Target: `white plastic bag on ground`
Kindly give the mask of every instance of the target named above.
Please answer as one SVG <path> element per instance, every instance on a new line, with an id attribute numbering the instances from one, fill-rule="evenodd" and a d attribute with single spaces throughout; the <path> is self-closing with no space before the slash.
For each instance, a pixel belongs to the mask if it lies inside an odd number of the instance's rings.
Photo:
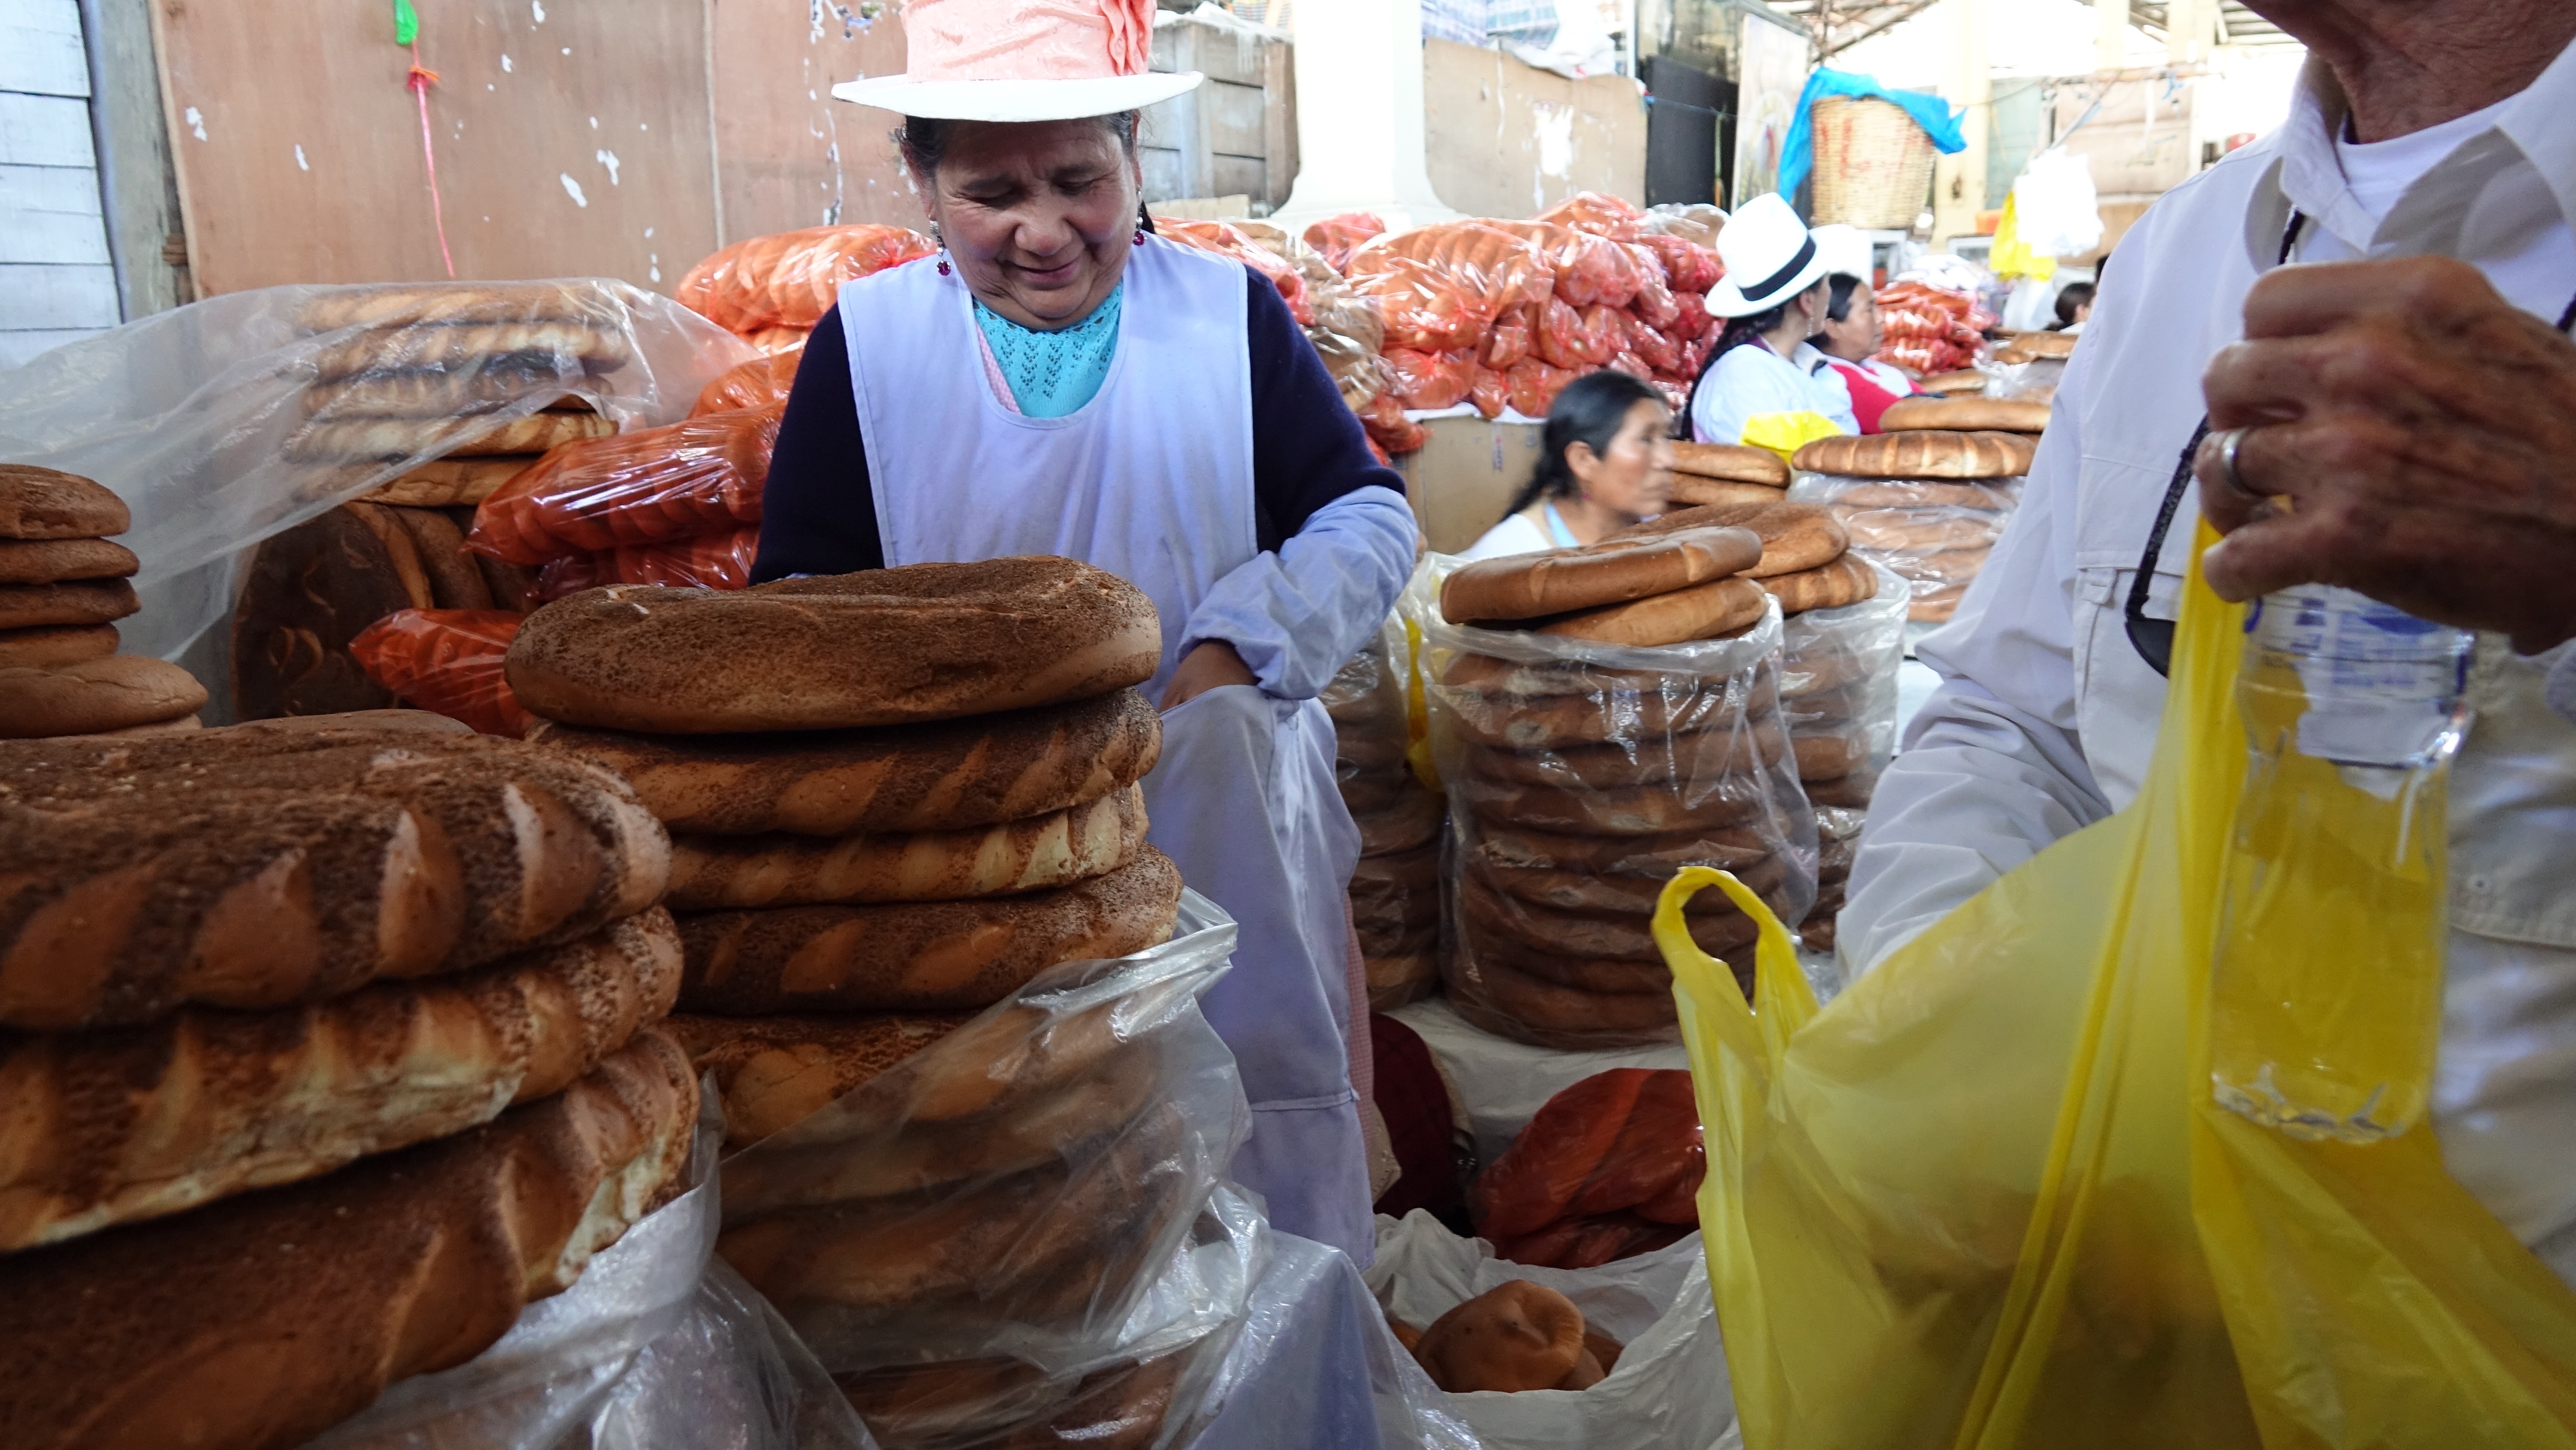
<path id="1" fill-rule="evenodd" d="M 1706 1271 L 1703 1241 L 1697 1233 L 1659 1250 L 1587 1270 L 1559 1270 L 1498 1261 L 1485 1240 L 1457 1238 L 1424 1211 L 1414 1211 L 1401 1221 L 1380 1217 L 1376 1263 L 1365 1273 L 1367 1282 L 1386 1313 L 1419 1329 L 1458 1304 L 1516 1278 L 1556 1290 L 1575 1303 L 1587 1322 L 1624 1346 L 1614 1371 L 1590 1389 L 1434 1394 L 1438 1402 L 1468 1426 L 1487 1450 L 1710 1450 L 1734 1423 L 1731 1388 Z"/>

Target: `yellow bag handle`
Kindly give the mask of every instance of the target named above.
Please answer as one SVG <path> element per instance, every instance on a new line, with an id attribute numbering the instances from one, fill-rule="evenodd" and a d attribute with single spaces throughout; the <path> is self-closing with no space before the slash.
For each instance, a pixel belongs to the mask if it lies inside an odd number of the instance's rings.
<path id="1" fill-rule="evenodd" d="M 1694 1021 L 1694 1003 L 1703 1004 L 1726 1045 L 1766 1079 L 1797 1029 L 1815 1016 L 1820 1007 L 1798 961 L 1793 940 L 1765 902 L 1732 873 L 1704 866 L 1686 866 L 1663 887 L 1652 922 L 1652 935 L 1673 974 L 1683 1022 Z M 1728 964 L 1705 953 L 1690 936 L 1684 914 L 1685 903 L 1709 885 L 1715 885 L 1757 924 L 1755 998 L 1749 1004 Z"/>

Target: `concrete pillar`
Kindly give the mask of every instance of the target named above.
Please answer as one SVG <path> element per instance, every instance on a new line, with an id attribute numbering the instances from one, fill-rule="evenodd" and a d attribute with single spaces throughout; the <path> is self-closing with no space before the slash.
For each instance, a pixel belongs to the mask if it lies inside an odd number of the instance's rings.
<path id="1" fill-rule="evenodd" d="M 1940 157 L 1935 166 L 1933 238 L 1937 249 L 1946 247 L 1949 239 L 1976 234 L 1976 214 L 1986 208 L 1986 170 L 1992 130 L 1991 83 L 1989 49 L 1991 17 L 1989 0 L 1950 0 L 1935 13 L 1946 13 L 1952 23 L 1941 95 L 1964 110 L 1963 134 L 1967 144 L 1961 152 Z"/>
<path id="2" fill-rule="evenodd" d="M 1420 0 L 1299 0 L 1294 13 L 1299 172 L 1292 194 L 1272 221 L 1293 231 L 1320 217 L 1351 210 L 1375 211 L 1394 230 L 1453 218 L 1458 214 L 1438 199 L 1426 170 L 1422 33 Z"/>
<path id="3" fill-rule="evenodd" d="M 2182 65 L 2207 59 L 2213 49 L 2217 8 L 2216 0 L 2168 0 L 2167 56 L 2173 64 Z"/>
<path id="4" fill-rule="evenodd" d="M 2097 23 L 2097 70 L 2118 71 L 2126 66 L 2126 46 L 2129 12 L 2129 0 L 2093 0 Z"/>

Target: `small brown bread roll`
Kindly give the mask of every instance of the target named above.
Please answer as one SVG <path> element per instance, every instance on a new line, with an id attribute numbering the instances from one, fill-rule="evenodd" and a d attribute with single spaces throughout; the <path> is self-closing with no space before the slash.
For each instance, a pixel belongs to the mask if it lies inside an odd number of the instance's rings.
<path id="1" fill-rule="evenodd" d="M 505 359 L 511 366 L 552 367 L 559 375 L 603 374 L 617 370 L 633 360 L 632 346 L 624 333 L 573 320 L 539 320 L 397 328 L 363 333 L 323 346 L 315 357 L 315 377 L 325 381 L 384 372 L 436 371 L 472 368 Z"/>
<path id="2" fill-rule="evenodd" d="M 1918 430 L 1997 431 L 2036 434 L 2045 429 L 2050 409 L 2046 403 L 2004 399 L 1919 397 L 1903 399 L 1887 407 L 1879 425 L 1885 434 Z"/>
<path id="3" fill-rule="evenodd" d="M 680 910 L 701 910 L 816 904 L 943 901 L 1000 896 L 1069 885 L 1123 867 L 1143 848 L 1146 823 L 1141 787 L 1130 786 L 1093 802 L 1037 817 L 956 831 L 827 839 L 783 834 L 748 837 L 677 837 L 668 902 Z"/>
<path id="4" fill-rule="evenodd" d="M 393 695 L 364 675 L 347 646 L 366 626 L 400 609 L 436 607 L 408 536 L 395 527 L 373 528 L 357 511 L 338 507 L 263 541 L 253 555 L 232 620 L 231 681 L 237 711 L 246 719 L 391 708 Z"/>
<path id="5" fill-rule="evenodd" d="M 1770 602 L 1760 585 L 1747 578 L 1725 578 L 1643 599 L 1559 616 L 1534 626 L 1535 633 L 1643 648 L 1719 638 L 1760 622 Z"/>
<path id="6" fill-rule="evenodd" d="M 1459 568 L 1442 582 L 1439 605 L 1444 618 L 1459 624 L 1530 620 L 1644 599 L 1723 579 L 1759 562 L 1761 539 L 1743 530 L 1709 529 L 1483 560 Z"/>
<path id="7" fill-rule="evenodd" d="M 693 914 L 680 919 L 688 969 L 681 1000 L 689 1010 L 734 1014 L 846 1010 L 907 1012 L 976 1009 L 995 1004 L 1044 969 L 1065 961 L 1124 956 L 1170 939 L 1179 900 L 1181 877 L 1167 857 L 1147 846 L 1133 863 L 1103 877 L 1019 898 L 896 905 L 797 907 Z"/>
<path id="8" fill-rule="evenodd" d="M 0 1037 L 0 1092 L 14 1108 L 0 1128 L 0 1252 L 57 1242 L 119 1223 L 169 1214 L 242 1191 L 311 1178 L 353 1159 L 466 1130 L 517 1104 L 560 1092 L 670 1008 L 681 974 L 679 939 L 667 913 L 657 908 L 577 942 L 515 958 L 475 974 L 420 984 L 382 983 L 325 1003 L 258 1014 L 189 1010 L 151 1027 L 112 1032 Z"/>
<path id="9" fill-rule="evenodd" d="M 1028 556 L 959 564 L 937 563 L 777 581 L 740 591 L 614 586 L 571 595 L 530 614 L 507 655 L 506 675 L 522 706 L 551 720 L 606 728 L 682 734 L 845 728 L 909 723 L 1063 703 L 1142 683 L 1156 673 L 1163 644 L 1154 602 L 1127 580 L 1071 559 Z"/>
<path id="10" fill-rule="evenodd" d="M 1672 477 L 1669 501 L 1676 507 L 1758 504 L 1783 501 L 1787 486 L 1716 479 L 1676 472 Z"/>
<path id="11" fill-rule="evenodd" d="M 121 638 L 114 624 L 40 626 L 20 629 L 0 629 L 0 669 L 39 668 L 102 658 L 115 654 Z"/>
<path id="12" fill-rule="evenodd" d="M 1834 492 L 1831 507 L 1846 514 L 1854 510 L 1892 508 L 1962 508 L 1991 512 L 2010 508 L 2015 501 L 2011 489 L 1999 485 L 1918 481 L 1838 487 Z"/>
<path id="13" fill-rule="evenodd" d="M 139 570 L 139 562 L 130 550 L 107 539 L 21 540 L 0 539 L 0 585 L 40 585 L 68 581 L 129 577 Z"/>
<path id="14" fill-rule="evenodd" d="M 0 738 L 26 739 L 117 731 L 191 715 L 208 703 L 205 687 L 183 668 L 149 657 L 111 656 L 42 668 L 0 669 Z"/>
<path id="15" fill-rule="evenodd" d="M 1869 757 L 1867 742 L 1854 732 L 1844 732 L 1800 736 L 1793 742 L 1801 781 L 1823 781 L 1843 778 L 1866 763 Z"/>
<path id="16" fill-rule="evenodd" d="M 2035 438 L 2018 433 L 1927 431 L 1817 439 L 1798 450 L 1793 461 L 1798 470 L 1836 476 L 1876 479 L 1974 479 L 2018 477 L 2027 473 L 2035 450 Z"/>
<path id="17" fill-rule="evenodd" d="M 1848 606 L 1875 597 L 1880 585 L 1879 577 L 1865 558 L 1847 554 L 1822 567 L 1761 580 L 1762 586 L 1778 599 L 1784 615 Z"/>
<path id="18" fill-rule="evenodd" d="M 16 630 L 49 626 L 102 624 L 132 615 L 141 607 L 131 585 L 121 578 L 31 585 L 0 585 L 0 629 Z"/>
<path id="19" fill-rule="evenodd" d="M 1819 505 L 1781 501 L 1764 501 L 1746 504 L 1708 505 L 1685 508 L 1613 533 L 1612 540 L 1711 526 L 1741 527 L 1755 532 L 1763 542 L 1762 559 L 1742 572 L 1744 577 L 1760 580 L 1815 568 L 1841 557 L 1849 542 L 1843 528 L 1833 514 Z"/>
<path id="20" fill-rule="evenodd" d="M 524 454 L 498 457 L 444 458 L 423 464 L 363 495 L 366 502 L 409 507 L 436 508 L 478 505 L 538 460 L 539 455 Z"/>
<path id="21" fill-rule="evenodd" d="M 102 485 L 77 475 L 33 465 L 0 463 L 0 540 L 62 540 L 96 538 L 124 534 L 131 526 L 130 512 L 120 498 Z"/>
<path id="22" fill-rule="evenodd" d="M 1483 1391 L 1513 1392 L 1554 1388 L 1571 1375 L 1584 1355 L 1585 1322 L 1579 1309 L 1561 1293 L 1527 1281 L 1512 1280 L 1452 1308 L 1424 1330 L 1413 1354 L 1436 1384 L 1450 1394 Z"/>
<path id="23" fill-rule="evenodd" d="M 1772 450 L 1751 446 L 1681 441 L 1673 443 L 1675 472 L 1700 477 L 1786 489 L 1792 479 L 1787 465 Z"/>
<path id="24" fill-rule="evenodd" d="M 451 519 L 436 509 L 385 507 L 381 516 L 392 519 L 407 535 L 437 608 L 456 610 L 490 610 L 496 606 L 484 578 L 465 549 L 465 535 Z"/>
<path id="25" fill-rule="evenodd" d="M 461 1364 L 504 1335 L 529 1301 L 561 1292 L 662 1197 L 687 1164 L 698 1098 L 684 1055 L 648 1030 L 563 1092 L 512 1110 L 479 1129 L 368 1159 L 304 1183 L 237 1196 L 190 1212 L 0 1257 L 0 1356 L 17 1371 L 0 1382 L 0 1414 L 13 1450 L 178 1446 L 287 1450 L 368 1406 L 392 1381 Z"/>
<path id="26" fill-rule="evenodd" d="M 625 776 L 651 810 L 677 832 L 730 836 L 777 832 L 829 836 L 966 829 L 1048 814 L 1093 801 L 1139 781 L 1160 759 L 1160 717 L 1141 693 L 1129 687 L 1067 704 L 958 720 L 853 731 L 734 736 L 658 736 L 540 723 L 530 738 L 543 746 L 588 758 Z"/>

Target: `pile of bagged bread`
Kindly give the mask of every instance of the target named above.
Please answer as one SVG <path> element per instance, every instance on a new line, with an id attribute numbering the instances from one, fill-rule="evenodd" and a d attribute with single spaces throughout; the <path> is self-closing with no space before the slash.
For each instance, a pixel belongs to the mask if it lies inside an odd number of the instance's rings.
<path id="1" fill-rule="evenodd" d="M 1345 665 L 1319 696 L 1336 726 L 1336 784 L 1360 831 L 1361 850 L 1348 891 L 1350 913 L 1364 963 L 1371 1007 L 1382 1010 L 1426 996 L 1437 983 L 1442 908 L 1441 837 L 1446 818 L 1446 799 L 1421 781 L 1410 761 L 1410 650 L 1401 631 L 1390 627 Z"/>
<path id="2" fill-rule="evenodd" d="M 1045 1324 L 1078 1313 L 1180 1211 L 1156 1175 L 1180 1126 L 1152 1093 L 1153 1073 L 1105 1017 L 1031 1037 L 1021 1008 L 986 1012 L 1059 963 L 1127 956 L 1171 937 L 1182 887 L 1174 864 L 1146 843 L 1140 781 L 1160 755 L 1160 719 L 1136 689 L 1159 665 L 1161 632 L 1150 600 L 1118 577 L 1065 558 L 1026 557 L 785 580 L 740 591 L 615 585 L 540 607 L 512 641 L 506 670 L 539 746 L 621 772 L 674 837 L 671 890 L 685 968 L 671 1030 L 719 1084 L 730 1148 L 748 1149 L 938 1044 L 938 1071 L 907 1083 L 904 1116 L 864 1141 L 821 1142 L 726 1167 L 723 1256 L 811 1337 L 853 1402 L 888 1446 L 965 1443 L 1010 1430 L 1039 1445 L 1171 1390 L 1134 1363 L 1083 1396 L 1042 1394 L 1010 1367 L 937 1360 L 888 1372 L 833 1363 L 832 1343 L 856 1330 Z"/>
<path id="3" fill-rule="evenodd" d="M 1763 536 L 1747 528 L 1709 526 L 1476 562 L 1443 579 L 1438 608 L 1449 626 L 1425 662 L 1435 744 L 1454 822 L 1452 939 L 1446 963 L 1449 997 L 1470 1022 L 1541 1045 L 1581 1047 L 1668 1040 L 1677 1029 L 1668 973 L 1648 927 L 1663 882 L 1683 863 L 1732 869 L 1785 916 L 1804 894 L 1805 869 L 1782 850 L 1779 821 L 1799 809 L 1768 649 L 1663 652 L 1660 648 L 1746 635 L 1775 609 L 1762 581 L 1829 569 L 1840 545 L 1828 535 L 1767 557 Z M 1693 908 L 1693 933 L 1711 953 L 1726 953 L 1754 939 L 1754 923 L 1721 898 Z"/>
<path id="4" fill-rule="evenodd" d="M 1882 434 L 1824 438 L 1803 446 L 1792 459 L 1800 474 L 1790 497 L 1826 506 L 1848 531 L 1853 552 L 1889 568 L 1910 585 L 1910 618 L 1918 622 L 1947 621 L 2008 523 L 2046 418 L 2046 405 L 1970 398 L 1917 398 L 1891 405 L 1882 417 Z"/>
<path id="5" fill-rule="evenodd" d="M 150 735 L 195 729 L 208 692 L 187 670 L 155 658 L 121 655 L 115 621 L 135 613 L 140 604 L 128 579 L 139 570 L 136 555 L 109 537 L 125 532 L 131 521 L 127 507 L 112 491 L 89 479 L 37 466 L 0 464 L 0 740 L 76 735 Z"/>
<path id="6" fill-rule="evenodd" d="M 1761 585 L 1778 599 L 1784 617 L 1779 680 L 1781 719 L 1787 728 L 1802 789 L 1816 810 L 1820 847 L 1816 899 L 1798 930 L 1808 946 L 1829 950 L 1860 821 L 1879 769 L 1894 752 L 1897 671 L 1902 661 L 1904 610 L 1893 602 L 1871 609 L 1883 586 L 1894 591 L 1902 585 L 1848 549 L 1848 532 L 1832 512 L 1818 504 L 1781 501 L 1688 507 L 1624 531 L 1613 538 L 1648 537 L 1692 528 L 1733 527 L 1751 530 L 1764 541 Z"/>
<path id="7" fill-rule="evenodd" d="M 666 834 L 611 771 L 432 721 L 413 729 L 250 725 L 150 738 L 0 743 L 0 1103 L 0 1350 L 14 1370 L 0 1386 L 0 1420 L 10 1446 L 180 1445 L 232 1450 L 295 1446 L 369 1405 L 389 1382 L 470 1360 L 684 1183 L 697 1106 L 695 1076 L 680 1048 L 654 1031 L 680 984 L 680 942 L 658 901 L 669 865 Z"/>

